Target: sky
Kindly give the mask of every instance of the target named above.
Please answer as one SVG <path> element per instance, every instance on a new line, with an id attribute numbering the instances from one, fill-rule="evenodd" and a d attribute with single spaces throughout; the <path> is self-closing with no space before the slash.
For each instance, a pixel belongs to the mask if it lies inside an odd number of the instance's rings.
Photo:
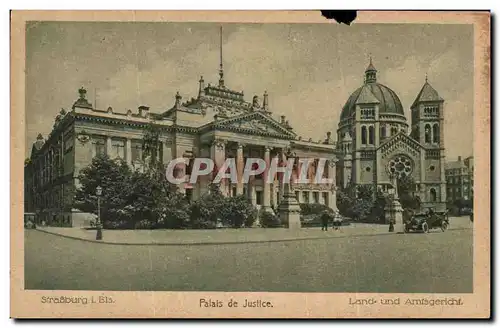
<path id="1" fill-rule="evenodd" d="M 473 154 L 473 25 L 431 24 L 354 24 L 350 26 L 329 23 L 325 24 L 223 24 L 223 57 L 225 84 L 228 88 L 245 93 L 245 99 L 251 103 L 253 95 L 258 95 L 261 101 L 264 91 L 268 92 L 270 109 L 276 117 L 286 115 L 296 133 L 306 139 L 323 140 L 329 130 L 335 135 L 342 107 L 352 92 L 362 85 L 365 70 L 371 56 L 378 71 L 377 81 L 394 90 L 401 100 L 407 118 L 410 123 L 410 106 L 424 83 L 426 74 L 429 82 L 445 100 L 445 143 L 447 160 L 455 160 L 459 156 L 465 157 Z M 173 106 L 177 90 L 187 100 L 197 95 L 200 76 L 204 77 L 205 83 L 217 84 L 219 64 L 220 24 L 209 23 L 29 22 L 26 29 L 26 157 L 39 132 L 46 137 L 51 131 L 55 117 L 62 107 L 69 110 L 78 96 L 77 90 L 82 86 L 87 89 L 89 101 L 96 102 L 98 108 L 105 109 L 111 106 L 115 112 L 137 111 L 138 105 L 150 106 L 152 112 L 162 112 Z"/>

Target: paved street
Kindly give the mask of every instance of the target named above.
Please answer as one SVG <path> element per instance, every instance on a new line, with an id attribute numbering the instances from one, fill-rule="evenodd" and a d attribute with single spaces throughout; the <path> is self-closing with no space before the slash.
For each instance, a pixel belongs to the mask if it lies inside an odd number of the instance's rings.
<path id="1" fill-rule="evenodd" d="M 29 230 L 25 232 L 25 273 L 27 289 L 120 290 L 223 291 L 323 292 L 418 292 L 423 293 L 472 292 L 472 229 L 441 232 L 368 236 L 249 244 L 188 246 L 127 246 L 91 243 Z"/>

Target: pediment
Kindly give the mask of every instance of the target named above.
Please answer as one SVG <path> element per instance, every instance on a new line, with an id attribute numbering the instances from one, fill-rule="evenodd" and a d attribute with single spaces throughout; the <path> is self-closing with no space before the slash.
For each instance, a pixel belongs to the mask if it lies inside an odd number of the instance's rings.
<path id="1" fill-rule="evenodd" d="M 419 143 L 404 133 L 400 132 L 388 140 L 379 147 L 379 151 L 381 152 L 382 158 L 388 157 L 392 154 L 397 152 L 402 153 L 400 152 L 406 153 L 415 157 L 419 155 L 423 148 Z"/>
<path id="2" fill-rule="evenodd" d="M 261 135 L 266 135 L 285 138 L 295 138 L 295 134 L 284 126 L 270 117 L 271 116 L 259 112 L 254 113 L 247 113 L 216 122 L 214 124 L 217 129 L 236 131 L 243 133 Z"/>

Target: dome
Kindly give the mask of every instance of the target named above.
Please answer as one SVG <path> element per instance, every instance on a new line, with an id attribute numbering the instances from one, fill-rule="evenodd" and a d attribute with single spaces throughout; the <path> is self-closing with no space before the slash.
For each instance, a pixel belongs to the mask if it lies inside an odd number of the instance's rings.
<path id="1" fill-rule="evenodd" d="M 398 114 L 404 116 L 404 110 L 400 100 L 394 91 L 386 86 L 377 82 L 377 71 L 373 65 L 370 57 L 370 61 L 369 65 L 365 71 L 365 84 L 352 93 L 343 107 L 341 114 L 341 120 L 345 119 L 354 114 L 357 104 L 372 104 L 377 103 L 379 107 L 379 113 Z"/>
<path id="2" fill-rule="evenodd" d="M 386 113 L 404 115 L 404 110 L 400 100 L 394 91 L 388 87 L 382 84 L 374 82 L 376 83 L 369 83 L 359 88 L 351 94 L 344 106 L 341 113 L 341 120 L 349 117 L 354 114 L 358 100 L 363 89 L 367 87 L 376 98 L 379 102 L 379 113 Z"/>

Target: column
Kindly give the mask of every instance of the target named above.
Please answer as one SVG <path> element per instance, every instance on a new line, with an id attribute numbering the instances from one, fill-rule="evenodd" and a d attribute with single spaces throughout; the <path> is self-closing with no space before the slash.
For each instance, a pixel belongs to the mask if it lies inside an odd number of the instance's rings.
<path id="1" fill-rule="evenodd" d="M 256 195 L 254 183 L 255 180 L 251 179 L 249 179 L 249 181 L 247 185 L 247 198 L 251 203 L 251 204 L 255 206 L 256 204 Z"/>
<path id="2" fill-rule="evenodd" d="M 125 157 L 126 155 L 126 161 L 129 166 L 130 166 L 132 162 L 131 145 L 131 139 L 127 138 L 126 141 L 126 152 Z"/>
<path id="3" fill-rule="evenodd" d="M 244 145 L 242 143 L 238 143 L 237 148 L 236 167 L 237 165 L 237 175 L 238 179 L 236 193 L 238 195 L 242 195 L 243 193 L 243 185 L 244 185 L 243 181 L 244 165 L 245 165 L 243 155 L 243 149 Z"/>
<path id="4" fill-rule="evenodd" d="M 331 189 L 330 187 L 329 191 L 328 202 L 328 206 L 334 210 L 337 211 L 336 198 L 336 192 L 337 188 L 336 183 L 336 165 L 337 159 L 335 158 L 328 161 L 328 175 L 329 179 L 332 179 Z"/>
<path id="5" fill-rule="evenodd" d="M 308 191 L 309 193 L 309 204 L 314 204 L 315 202 L 314 194 L 313 191 Z"/>
<path id="6" fill-rule="evenodd" d="M 270 151 L 271 151 L 270 147 L 265 147 L 264 159 L 266 166 L 263 176 L 263 184 L 264 182 L 263 189 L 263 206 L 266 208 L 270 208 L 271 202 L 270 198 L 271 186 L 270 182 L 266 181 L 268 180 L 268 173 L 271 161 L 270 156 Z"/>
<path id="7" fill-rule="evenodd" d="M 218 171 L 223 165 L 225 161 L 225 141 L 218 139 L 214 139 L 214 140 L 211 146 L 211 157 L 214 161 L 216 168 L 214 169 L 218 170 L 214 173 L 214 179 Z M 223 179 L 220 183 L 220 190 L 223 195 L 227 195 L 226 190 L 226 185 L 225 187 L 226 181 L 224 180 Z"/>
<path id="8" fill-rule="evenodd" d="M 281 202 L 284 192 L 284 178 L 285 174 L 281 172 L 280 171 L 281 179 L 278 179 L 278 203 Z M 280 167 L 282 165 L 283 161 L 286 162 L 286 158 L 284 152 L 284 148 L 283 150 L 282 148 L 276 156 L 278 159 L 278 167 Z"/>
<path id="9" fill-rule="evenodd" d="M 107 145 L 106 143 L 106 152 L 108 156 L 108 157 L 112 158 L 112 143 L 111 138 L 112 137 L 108 136 L 106 138 Z"/>

